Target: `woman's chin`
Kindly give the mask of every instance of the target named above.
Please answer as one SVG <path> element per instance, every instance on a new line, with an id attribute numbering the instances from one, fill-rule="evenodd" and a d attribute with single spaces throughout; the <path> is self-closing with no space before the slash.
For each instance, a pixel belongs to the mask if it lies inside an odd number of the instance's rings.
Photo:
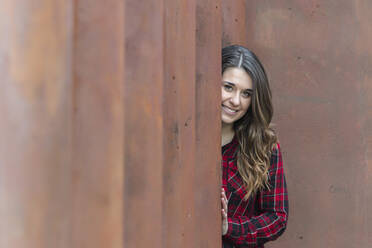
<path id="1" fill-rule="evenodd" d="M 234 123 L 236 121 L 235 118 L 228 118 L 222 117 L 221 120 L 222 118 L 222 123 L 225 125 L 230 125 Z"/>

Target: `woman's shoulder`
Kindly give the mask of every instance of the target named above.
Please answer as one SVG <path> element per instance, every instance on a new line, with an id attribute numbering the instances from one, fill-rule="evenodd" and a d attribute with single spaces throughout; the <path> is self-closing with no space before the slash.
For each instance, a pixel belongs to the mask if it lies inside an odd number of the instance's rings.
<path id="1" fill-rule="evenodd" d="M 278 140 L 274 145 L 273 143 L 272 149 L 270 161 L 270 171 L 283 167 L 282 156 L 280 143 Z"/>

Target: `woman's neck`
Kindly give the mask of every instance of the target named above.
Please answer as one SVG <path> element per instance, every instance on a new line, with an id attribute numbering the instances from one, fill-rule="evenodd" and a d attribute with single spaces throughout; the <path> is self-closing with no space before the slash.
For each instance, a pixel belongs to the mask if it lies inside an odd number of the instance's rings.
<path id="1" fill-rule="evenodd" d="M 222 123 L 221 134 L 221 144 L 222 146 L 228 143 L 233 139 L 234 135 L 234 133 L 233 124 L 228 124 Z"/>

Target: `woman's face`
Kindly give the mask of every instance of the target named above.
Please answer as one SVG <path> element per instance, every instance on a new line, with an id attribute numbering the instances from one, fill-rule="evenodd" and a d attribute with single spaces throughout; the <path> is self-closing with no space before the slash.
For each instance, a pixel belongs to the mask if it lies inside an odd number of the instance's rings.
<path id="1" fill-rule="evenodd" d="M 232 124 L 239 119 L 244 116 L 248 109 L 251 103 L 252 89 L 252 81 L 250 77 L 246 71 L 242 68 L 233 67 L 229 67 L 223 72 L 222 77 L 222 114 L 221 116 L 223 124 Z"/>

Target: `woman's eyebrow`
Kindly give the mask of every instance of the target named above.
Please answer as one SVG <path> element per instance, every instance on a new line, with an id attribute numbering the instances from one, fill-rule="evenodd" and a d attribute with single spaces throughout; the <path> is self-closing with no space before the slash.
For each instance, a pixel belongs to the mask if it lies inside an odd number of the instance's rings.
<path id="1" fill-rule="evenodd" d="M 222 82 L 232 86 L 235 86 L 235 84 L 231 82 L 227 81 L 224 81 Z"/>

